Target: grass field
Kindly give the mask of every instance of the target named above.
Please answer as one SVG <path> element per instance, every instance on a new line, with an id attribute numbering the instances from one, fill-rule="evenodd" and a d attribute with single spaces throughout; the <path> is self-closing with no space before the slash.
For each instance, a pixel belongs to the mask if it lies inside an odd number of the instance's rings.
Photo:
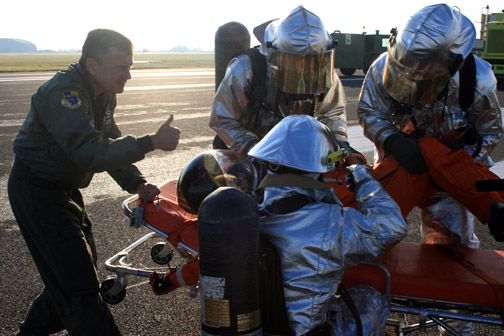
<path id="1" fill-rule="evenodd" d="M 53 71 L 66 69 L 69 64 L 77 62 L 80 56 L 80 53 L 54 53 L 12 54 L 2 53 L 0 56 L 0 72 L 21 72 L 44 71 Z M 134 54 L 134 69 L 155 69 L 178 68 L 214 68 L 214 53 L 210 52 L 192 53 L 169 53 L 139 52 Z"/>

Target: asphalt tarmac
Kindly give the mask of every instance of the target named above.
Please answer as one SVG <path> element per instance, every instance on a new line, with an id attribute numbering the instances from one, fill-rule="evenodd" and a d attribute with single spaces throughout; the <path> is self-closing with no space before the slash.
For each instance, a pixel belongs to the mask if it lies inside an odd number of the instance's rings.
<path id="1" fill-rule="evenodd" d="M 133 78 L 128 82 L 125 93 L 119 95 L 115 119 L 124 134 L 141 135 L 152 132 L 173 113 L 174 117 L 173 125 L 181 129 L 182 134 L 178 148 L 172 152 L 153 151 L 136 164 L 151 183 L 159 184 L 172 179 L 177 179 L 184 166 L 195 156 L 203 151 L 210 149 L 214 134 L 208 127 L 208 123 L 214 91 L 214 69 L 181 70 L 143 70 L 133 71 Z M 0 73 L 0 205 L 0 262 L 2 266 L 0 277 L 0 335 L 15 335 L 32 302 L 43 289 L 43 285 L 26 247 L 11 211 L 7 196 L 7 179 L 13 159 L 12 143 L 29 109 L 31 95 L 54 73 Z M 199 296 L 190 299 L 188 288 L 181 288 L 167 295 L 157 296 L 152 292 L 146 278 L 129 276 L 126 297 L 121 303 L 110 308 L 123 335 L 139 336 L 158 335 L 201 335 Z M 99 256 L 98 271 L 100 279 L 104 280 L 112 274 L 105 269 L 104 261 L 151 231 L 146 228 L 132 228 L 120 205 L 130 195 L 124 191 L 105 173 L 96 174 L 90 186 L 82 191 L 94 226 L 93 230 Z M 348 126 L 357 126 L 356 106 L 363 76 L 358 74 L 349 78 L 342 77 L 347 97 Z M 149 255 L 154 241 L 139 248 L 130 261 L 134 267 L 155 267 Z M 485 249 L 504 249 L 504 245 L 494 241 L 482 224 L 475 229 Z M 409 218 L 410 232 L 405 240 L 418 241 L 418 217 L 413 211 Z M 481 335 L 502 335 L 502 330 L 495 327 L 482 327 L 476 332 Z M 496 161 L 504 161 L 504 151 L 500 145 L 492 156 Z M 500 105 L 504 107 L 504 91 L 498 91 Z M 370 160 L 372 154 L 369 149 L 364 153 Z M 360 139 L 350 139 L 352 143 Z M 64 331 L 58 335 L 67 335 Z M 429 332 L 423 335 L 435 335 Z"/>

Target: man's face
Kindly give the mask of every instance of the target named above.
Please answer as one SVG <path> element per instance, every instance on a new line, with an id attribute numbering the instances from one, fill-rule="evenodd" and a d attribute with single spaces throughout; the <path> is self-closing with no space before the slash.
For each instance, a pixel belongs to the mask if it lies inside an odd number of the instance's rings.
<path id="1" fill-rule="evenodd" d="M 131 52 L 124 53 L 113 47 L 110 47 L 108 53 L 103 58 L 101 63 L 91 58 L 87 59 L 87 68 L 93 82 L 95 90 L 95 96 L 107 91 L 114 93 L 123 93 L 126 82 L 131 78 L 130 69 L 133 64 L 133 53 Z"/>

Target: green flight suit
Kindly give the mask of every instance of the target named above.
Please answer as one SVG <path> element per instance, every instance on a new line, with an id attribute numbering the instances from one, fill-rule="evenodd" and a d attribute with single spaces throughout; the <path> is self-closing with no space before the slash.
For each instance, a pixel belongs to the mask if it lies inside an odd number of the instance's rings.
<path id="1" fill-rule="evenodd" d="M 80 64 L 73 64 L 65 71 L 59 72 L 32 96 L 31 108 L 14 142 L 15 159 L 8 182 L 8 193 L 12 209 L 29 250 L 46 287 L 33 303 L 24 321 L 20 326 L 20 335 L 46 335 L 65 329 L 72 335 L 121 335 L 109 310 L 99 294 L 99 284 L 96 271 L 96 250 L 89 220 L 79 189 L 88 186 L 94 173 L 107 171 L 124 190 L 134 193 L 137 186 L 145 180 L 133 163 L 144 158 L 146 153 L 153 150 L 152 142 L 148 136 L 138 138 L 131 136 L 122 137 L 114 121 L 113 115 L 116 103 L 115 94 L 107 92 L 95 97 L 92 84 Z"/>

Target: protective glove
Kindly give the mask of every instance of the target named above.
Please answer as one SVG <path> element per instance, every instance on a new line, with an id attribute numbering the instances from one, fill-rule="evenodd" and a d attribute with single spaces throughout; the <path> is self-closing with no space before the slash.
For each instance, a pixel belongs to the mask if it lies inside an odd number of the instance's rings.
<path id="1" fill-rule="evenodd" d="M 367 165 L 352 165 L 345 168 L 349 172 L 346 177 L 346 181 L 347 189 L 352 192 L 355 192 L 356 188 L 357 188 L 364 183 L 368 181 L 373 179 L 371 175 L 371 168 Z"/>
<path id="2" fill-rule="evenodd" d="M 149 277 L 151 287 L 152 287 L 153 292 L 157 295 L 167 294 L 177 288 L 172 282 L 169 278 L 170 273 L 161 273 L 153 272 Z"/>
<path id="3" fill-rule="evenodd" d="M 355 164 L 363 165 L 367 164 L 367 161 L 365 157 L 359 152 L 351 147 L 350 148 L 350 154 L 348 158 L 346 159 L 346 163 L 349 165 L 357 165 Z"/>
<path id="4" fill-rule="evenodd" d="M 396 134 L 389 136 L 385 141 L 383 146 L 386 153 L 393 155 L 400 165 L 406 169 L 410 174 L 422 174 L 426 172 L 428 168 L 422 155 L 419 143 L 415 138 L 409 137 L 401 133 L 396 133 Z"/>
<path id="5" fill-rule="evenodd" d="M 348 174 L 347 174 L 345 178 L 346 184 L 346 188 L 351 192 L 355 192 L 355 180 L 353 176 L 354 175 L 350 173 Z"/>
<path id="6" fill-rule="evenodd" d="M 504 204 L 500 203 L 491 203 L 490 208 L 490 220 L 488 221 L 488 225 L 491 233 L 496 241 L 500 242 L 504 242 Z"/>
<path id="7" fill-rule="evenodd" d="M 349 157 L 345 160 L 345 163 L 350 166 L 350 165 L 361 164 L 359 165 L 367 164 L 367 160 L 366 159 L 360 152 L 351 147 L 349 143 L 344 141 L 338 141 L 338 143 L 339 147 L 344 149 L 349 153 Z"/>

